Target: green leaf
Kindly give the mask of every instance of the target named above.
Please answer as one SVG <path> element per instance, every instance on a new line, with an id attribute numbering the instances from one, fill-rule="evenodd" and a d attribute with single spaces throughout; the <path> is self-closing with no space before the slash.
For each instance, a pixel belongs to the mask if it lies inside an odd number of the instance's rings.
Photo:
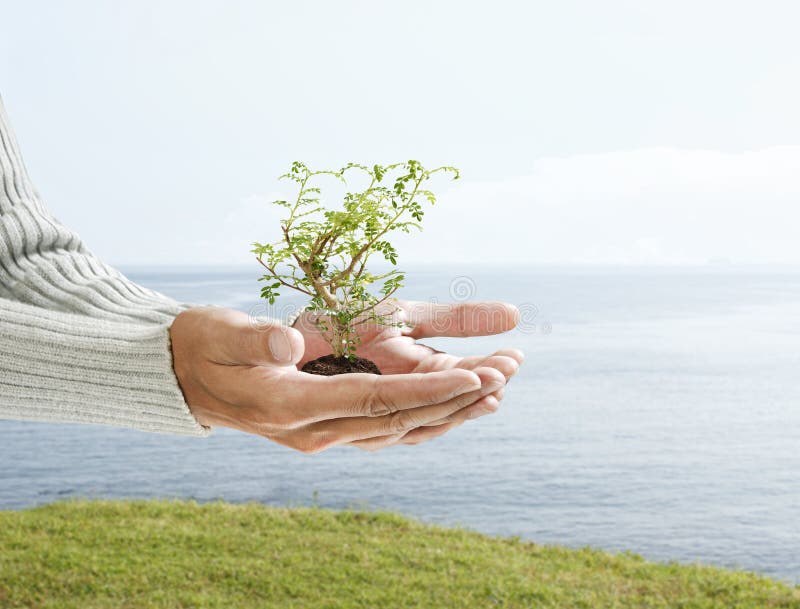
<path id="1" fill-rule="evenodd" d="M 321 315 L 317 327 L 337 355 L 353 356 L 360 341 L 359 323 L 397 325 L 383 304 L 379 313 L 376 306 L 392 296 L 402 285 L 406 276 L 395 269 L 377 275 L 369 271 L 370 256 L 376 253 L 393 265 L 397 264 L 398 254 L 390 240 L 393 231 L 409 232 L 413 228 L 420 229 L 424 214 L 423 203 L 434 204 L 437 196 L 426 185 L 436 172 L 450 173 L 457 179 L 459 170 L 446 165 L 428 171 L 419 161 L 413 160 L 387 165 L 349 163 L 337 171 L 311 169 L 301 161 L 295 161 L 281 178 L 295 183 L 295 196 L 273 202 L 286 211 L 272 243 L 253 242 L 251 251 L 270 271 L 258 279 L 264 283 L 260 295 L 272 304 L 280 295 L 278 289 L 285 286 L 301 291 L 309 300 L 307 308 Z M 361 184 L 361 189 L 350 189 L 337 201 L 328 200 L 323 191 L 331 176 L 346 184 L 344 176 L 349 172 L 366 174 L 351 182 Z"/>

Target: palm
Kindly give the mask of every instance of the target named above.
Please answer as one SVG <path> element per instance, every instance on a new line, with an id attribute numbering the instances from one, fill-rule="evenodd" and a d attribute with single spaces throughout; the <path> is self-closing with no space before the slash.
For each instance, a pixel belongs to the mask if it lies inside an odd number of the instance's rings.
<path id="1" fill-rule="evenodd" d="M 413 301 L 397 301 L 391 306 L 395 307 L 394 319 L 412 324 L 412 328 L 370 324 L 360 325 L 358 330 L 360 341 L 356 354 L 374 362 L 384 374 L 402 374 L 416 372 L 429 372 L 459 367 L 472 370 L 481 366 L 490 366 L 498 369 L 507 377 L 513 373 L 522 359 L 521 353 L 516 350 L 503 350 L 491 355 L 462 358 L 435 350 L 418 342 L 416 338 L 435 336 L 472 336 L 500 333 L 511 329 L 516 325 L 517 317 L 516 309 L 502 303 L 481 303 L 453 305 L 434 305 Z M 298 366 L 331 352 L 331 347 L 314 324 L 311 314 L 306 313 L 294 326 L 303 334 L 305 342 L 305 353 Z"/>

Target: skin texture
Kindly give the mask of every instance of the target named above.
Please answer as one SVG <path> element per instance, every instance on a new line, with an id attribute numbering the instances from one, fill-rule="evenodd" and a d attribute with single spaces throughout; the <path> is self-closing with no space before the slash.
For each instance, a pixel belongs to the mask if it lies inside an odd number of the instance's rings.
<path id="1" fill-rule="evenodd" d="M 468 420 L 497 411 L 507 381 L 516 373 L 524 357 L 518 350 L 508 349 L 493 354 L 462 358 L 440 352 L 418 343 L 417 339 L 436 336 L 477 336 L 510 331 L 520 319 L 516 307 L 503 303 L 460 303 L 456 305 L 433 304 L 410 301 L 394 301 L 383 305 L 403 327 L 368 324 L 359 325 L 361 341 L 357 354 L 376 362 L 384 375 L 354 374 L 325 377 L 299 372 L 303 364 L 331 351 L 309 313 L 302 314 L 292 329 L 277 322 L 254 321 L 242 312 L 216 307 L 195 307 L 177 316 L 170 330 L 175 372 L 189 408 L 201 424 L 210 427 L 225 426 L 261 436 L 305 453 L 315 453 L 337 445 L 350 445 L 371 451 L 397 444 L 416 444 L 437 437 Z"/>

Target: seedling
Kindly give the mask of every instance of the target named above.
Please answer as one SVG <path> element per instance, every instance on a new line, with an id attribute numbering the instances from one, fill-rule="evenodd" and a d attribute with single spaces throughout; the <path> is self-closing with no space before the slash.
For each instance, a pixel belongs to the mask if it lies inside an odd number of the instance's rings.
<path id="1" fill-rule="evenodd" d="M 260 295 L 273 305 L 282 288 L 291 288 L 310 298 L 306 309 L 312 312 L 318 328 L 330 345 L 332 352 L 321 365 L 318 360 L 306 364 L 302 370 L 324 374 L 365 370 L 380 373 L 374 364 L 356 356 L 359 340 L 358 325 L 367 323 L 397 325 L 392 307 L 380 307 L 402 287 L 405 275 L 396 268 L 398 253 L 389 238 L 393 232 L 419 230 L 424 216 L 423 202 L 434 204 L 437 196 L 424 186 L 435 173 L 450 173 L 455 180 L 460 176 L 456 167 L 444 166 L 428 170 L 415 160 L 386 166 L 376 165 L 371 167 L 350 163 L 338 171 L 314 171 L 302 162 L 294 162 L 288 172 L 280 177 L 295 182 L 299 191 L 294 201 L 276 200 L 273 204 L 284 208 L 287 215 L 280 223 L 281 239 L 268 244 L 254 243 L 252 251 L 267 272 L 259 280 L 265 282 Z M 340 205 L 331 208 L 323 202 L 320 183 L 325 176 L 341 181 L 346 187 L 357 174 L 368 184 L 363 190 L 345 193 Z M 389 269 L 374 275 L 367 265 L 373 256 L 379 256 L 390 265 Z"/>

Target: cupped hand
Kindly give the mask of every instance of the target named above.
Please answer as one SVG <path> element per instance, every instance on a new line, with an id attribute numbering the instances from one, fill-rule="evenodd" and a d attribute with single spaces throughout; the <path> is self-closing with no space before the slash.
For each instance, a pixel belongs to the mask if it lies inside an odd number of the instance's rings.
<path id="1" fill-rule="evenodd" d="M 385 375 L 427 374 L 451 370 L 467 370 L 476 373 L 482 380 L 482 390 L 475 400 L 460 410 L 440 419 L 424 423 L 416 429 L 350 442 L 359 447 L 373 450 L 393 444 L 415 444 L 438 436 L 468 420 L 497 411 L 503 396 L 506 382 L 517 372 L 524 358 L 522 352 L 516 349 L 504 349 L 491 354 L 466 357 L 459 357 L 438 351 L 418 342 L 417 339 L 435 337 L 468 337 L 498 334 L 513 329 L 519 321 L 519 310 L 512 305 L 501 302 L 470 302 L 449 304 L 429 303 L 418 301 L 392 300 L 381 305 L 380 314 L 391 314 L 392 325 L 363 324 L 358 326 L 360 341 L 357 354 L 375 362 Z M 304 336 L 305 352 L 298 366 L 330 352 L 330 347 L 316 326 L 314 313 L 306 312 L 298 317 L 294 325 Z"/>
<path id="2" fill-rule="evenodd" d="M 198 307 L 183 312 L 176 317 L 170 329 L 174 370 L 188 406 L 200 424 L 210 427 L 224 426 L 260 435 L 306 453 L 315 453 L 335 445 L 350 444 L 369 449 L 403 441 L 415 443 L 425 438 L 412 435 L 434 424 L 433 431 L 452 423 L 450 417 L 487 399 L 489 408 L 494 407 L 493 396 L 505 385 L 505 377 L 498 366 L 483 366 L 436 353 L 424 347 L 390 340 L 388 335 L 364 340 L 365 357 L 372 357 L 389 375 L 353 374 L 325 377 L 300 372 L 296 366 L 308 359 L 307 349 L 314 353 L 320 338 L 277 323 L 255 325 L 245 313 L 216 307 Z M 404 338 L 413 342 L 412 334 Z"/>

